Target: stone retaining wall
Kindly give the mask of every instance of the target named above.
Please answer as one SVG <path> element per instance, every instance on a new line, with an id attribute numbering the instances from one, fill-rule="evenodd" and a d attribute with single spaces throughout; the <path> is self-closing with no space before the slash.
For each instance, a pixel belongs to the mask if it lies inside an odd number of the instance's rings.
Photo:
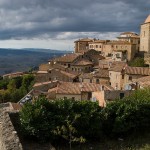
<path id="1" fill-rule="evenodd" d="M 23 150 L 22 145 L 20 142 L 19 138 L 17 134 L 17 132 L 14 127 L 11 121 L 10 116 L 9 114 L 14 112 L 8 112 L 6 105 L 2 104 L 4 105 L 0 105 L 0 150 Z"/>

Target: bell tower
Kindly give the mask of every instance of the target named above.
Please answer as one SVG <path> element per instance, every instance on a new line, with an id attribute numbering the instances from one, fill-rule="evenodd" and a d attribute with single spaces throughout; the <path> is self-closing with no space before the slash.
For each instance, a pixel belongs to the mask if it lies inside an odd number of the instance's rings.
<path id="1" fill-rule="evenodd" d="M 140 39 L 140 51 L 143 52 L 150 53 L 150 14 L 146 19 L 144 23 L 142 24 L 141 24 Z"/>

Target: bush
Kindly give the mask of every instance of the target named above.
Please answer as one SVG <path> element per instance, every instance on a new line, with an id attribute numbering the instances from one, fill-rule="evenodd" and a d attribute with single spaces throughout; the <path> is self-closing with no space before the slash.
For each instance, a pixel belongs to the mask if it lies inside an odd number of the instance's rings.
<path id="1" fill-rule="evenodd" d="M 58 134 L 54 134 L 53 130 L 54 131 L 56 131 L 58 127 L 59 129 L 64 126 L 66 126 L 67 122 L 70 122 L 70 124 L 76 131 L 74 135 L 74 136 L 79 137 L 83 136 L 83 137 L 87 139 L 90 138 L 100 137 L 101 133 L 101 130 L 99 130 L 101 123 L 101 108 L 97 105 L 99 104 L 88 101 L 82 101 L 64 100 L 48 101 L 44 98 L 43 97 L 36 100 L 34 104 L 27 104 L 25 105 L 20 113 L 21 122 L 23 129 L 25 133 L 31 136 L 35 136 L 37 139 L 42 140 L 46 140 L 50 139 L 52 140 L 56 139 L 63 138 L 63 136 Z"/>
<path id="2" fill-rule="evenodd" d="M 120 101 L 115 101 L 109 104 L 108 104 L 103 113 L 105 117 L 104 126 L 105 127 L 103 127 L 106 134 L 117 135 L 124 135 L 133 134 L 139 132 L 139 133 L 144 131 L 144 130 L 148 131 L 148 128 L 150 124 L 150 89 L 144 89 L 146 90 L 142 90 L 136 91 L 130 96 Z"/>
<path id="3" fill-rule="evenodd" d="M 48 101 L 43 97 L 36 100 L 34 104 L 26 104 L 23 108 L 20 114 L 21 123 L 23 130 L 27 136 L 32 136 L 41 141 L 45 141 L 49 140 L 53 141 L 63 139 L 70 141 L 81 142 L 81 141 L 90 140 L 103 139 L 104 137 L 125 136 L 134 135 L 134 133 L 141 133 L 145 131 L 148 132 L 150 131 L 149 127 L 150 123 L 150 89 L 145 89 L 143 90 L 137 91 L 128 97 L 121 100 L 117 100 L 108 104 L 106 108 L 102 108 L 97 105 L 99 104 L 89 101 L 84 101 L 62 100 Z"/>

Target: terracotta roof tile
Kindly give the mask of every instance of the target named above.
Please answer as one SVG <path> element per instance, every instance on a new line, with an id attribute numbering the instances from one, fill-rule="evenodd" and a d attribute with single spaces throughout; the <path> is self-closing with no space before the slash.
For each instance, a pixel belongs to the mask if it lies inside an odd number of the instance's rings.
<path id="1" fill-rule="evenodd" d="M 142 77 L 134 80 L 132 81 L 136 82 L 140 85 L 145 88 L 146 87 L 150 87 L 150 76 L 144 76 L 146 77 Z"/>
<path id="2" fill-rule="evenodd" d="M 131 43 L 126 41 L 110 41 L 112 42 L 108 42 L 107 44 L 111 45 L 115 44 L 113 45 L 131 45 Z"/>
<path id="3" fill-rule="evenodd" d="M 146 67 L 126 67 L 125 72 L 127 74 L 140 75 L 145 75 L 149 76 L 150 74 L 150 68 Z"/>
<path id="4" fill-rule="evenodd" d="M 64 71 L 61 71 L 59 72 L 69 77 L 74 79 L 74 78 L 78 76 L 76 75 L 75 74 Z"/>
<path id="5" fill-rule="evenodd" d="M 100 85 L 92 83 L 78 83 L 64 82 L 60 82 L 62 83 L 58 84 L 58 88 L 57 93 L 59 94 L 63 94 L 61 93 L 66 94 L 81 94 L 81 90 L 83 92 L 89 92 L 100 91 Z"/>
<path id="6" fill-rule="evenodd" d="M 121 72 L 127 65 L 125 62 L 114 62 L 111 64 L 111 68 L 110 66 L 109 71 Z"/>
<path id="7" fill-rule="evenodd" d="M 102 77 L 107 78 L 109 77 L 109 71 L 105 69 L 98 69 L 100 70 L 93 75 L 95 77 L 104 78 Z"/>
<path id="8" fill-rule="evenodd" d="M 49 89 L 49 93 L 50 92 L 56 91 L 57 94 L 81 94 L 81 90 L 83 92 L 90 92 L 99 91 L 101 90 L 100 86 L 101 88 L 101 84 L 90 83 L 86 83 L 82 82 L 84 83 L 74 82 L 76 83 L 68 82 L 59 82 L 57 86 L 57 88 L 55 88 Z M 105 85 L 104 84 L 104 88 L 107 90 L 111 90 L 111 88 L 109 86 Z"/>
<path id="9" fill-rule="evenodd" d="M 55 58 L 51 60 L 48 61 L 52 61 L 61 62 L 66 62 L 67 63 L 72 62 L 80 56 L 83 54 L 78 53 L 74 53 L 72 54 L 66 54 L 63 56 Z"/>
<path id="10" fill-rule="evenodd" d="M 92 65 L 94 64 L 90 61 L 86 59 L 83 59 L 78 61 L 73 64 L 75 66 L 81 66 Z"/>
<path id="11" fill-rule="evenodd" d="M 92 79 L 93 78 L 93 74 L 91 73 L 82 73 L 80 76 L 80 78 L 88 79 Z"/>

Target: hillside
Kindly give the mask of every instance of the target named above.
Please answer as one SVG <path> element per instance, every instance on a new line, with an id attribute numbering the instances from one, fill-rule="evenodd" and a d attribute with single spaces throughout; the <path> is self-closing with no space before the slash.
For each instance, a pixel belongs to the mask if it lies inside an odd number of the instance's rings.
<path id="1" fill-rule="evenodd" d="M 40 66 L 39 65 L 39 64 L 47 62 L 47 60 L 53 57 L 59 56 L 64 54 L 67 53 L 71 53 L 67 51 L 50 50 L 44 49 L 4 49 L 0 48 L 0 75 L 17 71 L 26 71 L 30 69 L 31 68 Z"/>

